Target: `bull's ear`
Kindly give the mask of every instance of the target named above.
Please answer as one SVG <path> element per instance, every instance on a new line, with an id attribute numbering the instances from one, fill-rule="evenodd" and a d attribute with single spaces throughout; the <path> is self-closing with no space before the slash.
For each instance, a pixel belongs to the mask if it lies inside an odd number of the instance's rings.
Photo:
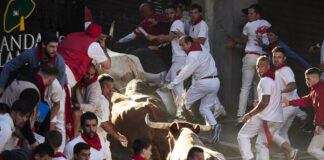
<path id="1" fill-rule="evenodd" d="M 169 128 L 169 131 L 173 134 L 171 135 L 175 135 L 175 134 L 179 129 L 178 123 L 172 123 Z"/>
<path id="2" fill-rule="evenodd" d="M 194 131 L 193 129 L 194 133 L 199 134 L 200 130 L 200 125 L 196 124 L 194 127 Z"/>

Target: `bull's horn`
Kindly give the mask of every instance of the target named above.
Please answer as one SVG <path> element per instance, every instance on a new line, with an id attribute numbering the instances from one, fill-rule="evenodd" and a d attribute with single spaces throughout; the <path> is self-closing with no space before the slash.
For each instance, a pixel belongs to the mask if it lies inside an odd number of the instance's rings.
<path id="1" fill-rule="evenodd" d="M 170 124 L 170 123 L 155 122 L 150 121 L 149 118 L 149 114 L 147 113 L 145 117 L 145 121 L 146 125 L 152 128 L 161 129 L 168 129 L 168 128 Z"/>
<path id="2" fill-rule="evenodd" d="M 205 119 L 206 125 L 200 125 L 200 131 L 209 131 L 211 128 L 211 126 L 207 117 L 205 117 Z"/>

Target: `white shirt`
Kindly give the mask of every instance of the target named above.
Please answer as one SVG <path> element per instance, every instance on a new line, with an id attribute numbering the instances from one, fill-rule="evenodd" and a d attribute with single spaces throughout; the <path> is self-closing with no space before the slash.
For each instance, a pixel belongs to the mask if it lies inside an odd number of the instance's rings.
<path id="1" fill-rule="evenodd" d="M 59 102 L 62 98 L 62 95 L 63 89 L 60 84 L 58 80 L 56 78 L 51 85 L 47 87 L 46 87 L 44 100 L 48 103 L 51 108 L 53 107 L 54 103 L 55 103 Z M 50 121 L 52 122 L 56 122 L 57 116 L 56 116 Z"/>
<path id="2" fill-rule="evenodd" d="M 88 56 L 96 62 L 94 63 L 101 63 L 107 60 L 108 60 L 108 59 L 99 43 L 97 42 L 93 42 L 93 44 L 92 42 L 88 48 Z"/>
<path id="3" fill-rule="evenodd" d="M 261 79 L 258 85 L 257 89 L 259 100 L 260 102 L 263 95 L 270 95 L 270 100 L 268 106 L 261 112 L 257 115 L 263 120 L 265 120 L 273 122 L 282 122 L 283 120 L 283 112 L 281 102 L 281 92 L 279 79 L 276 76 L 275 80 L 272 79 L 268 77 L 265 77 Z"/>
<path id="4" fill-rule="evenodd" d="M 207 51 L 205 47 L 200 44 L 202 51 L 190 51 L 186 59 L 186 64 L 179 74 L 174 80 L 175 81 L 171 82 L 168 88 L 171 89 L 176 85 L 182 82 L 190 76 L 192 75 L 193 79 L 195 80 L 199 80 L 205 77 L 210 76 L 215 76 L 218 74 L 215 62 L 211 54 Z"/>
<path id="5" fill-rule="evenodd" d="M 4 149 L 8 149 L 7 147 L 7 143 L 9 142 L 12 137 L 13 132 L 15 131 L 15 127 L 13 121 L 11 117 L 8 113 L 5 113 L 0 115 L 0 154 Z"/>
<path id="6" fill-rule="evenodd" d="M 76 101 L 80 104 L 80 109 L 84 112 L 88 112 L 86 111 L 93 112 L 96 114 L 101 112 L 100 101 L 101 90 L 100 85 L 98 81 L 96 81 L 85 87 L 80 87 L 78 84 L 75 88 L 75 92 L 72 94 L 75 94 Z"/>
<path id="7" fill-rule="evenodd" d="M 261 47 L 256 44 L 257 43 L 257 39 L 258 37 L 262 38 L 263 45 L 264 44 L 269 44 L 269 41 L 268 41 L 266 29 L 270 27 L 271 25 L 268 21 L 261 19 L 259 20 L 254 20 L 256 21 L 246 23 L 246 24 L 243 29 L 243 35 L 248 36 L 248 40 L 245 48 L 245 52 L 256 52 L 261 54 L 265 54 L 266 52 L 263 51 Z"/>
<path id="8" fill-rule="evenodd" d="M 80 142 L 82 142 L 86 143 L 80 135 L 72 140 L 68 143 L 66 145 L 63 153 L 67 158 L 69 160 L 73 160 L 73 149 L 76 144 Z M 99 152 L 98 150 L 97 150 L 91 147 L 90 148 L 90 160 L 101 160 L 105 159 L 106 151 L 105 152 L 106 147 L 104 142 L 101 140 L 100 139 L 101 145 L 102 146 Z"/>
<path id="9" fill-rule="evenodd" d="M 201 20 L 198 24 L 194 25 L 191 25 L 189 29 L 189 36 L 190 36 L 195 39 L 198 38 L 206 38 L 204 45 L 204 46 L 208 51 L 209 53 L 210 51 L 210 49 L 208 35 L 208 28 L 207 23 L 203 20 Z"/>
<path id="10" fill-rule="evenodd" d="M 179 44 L 179 38 L 181 37 L 176 37 L 171 41 L 172 51 L 172 62 L 174 62 L 177 56 L 178 57 L 185 57 L 186 55 L 186 54 L 181 48 Z M 184 30 L 184 23 L 180 20 L 175 20 L 172 24 L 170 28 L 170 32 L 177 32 L 178 29 L 181 33 L 185 33 Z"/>
<path id="11" fill-rule="evenodd" d="M 100 124 L 103 122 L 109 121 L 110 112 L 109 107 L 109 102 L 104 95 L 100 95 L 101 111 L 103 112 L 99 113 L 102 115 L 97 115 L 98 119 L 98 127 L 97 134 L 99 135 L 100 139 L 104 139 L 102 140 L 107 141 L 106 137 L 107 133 L 101 126 L 100 128 Z"/>
<path id="12" fill-rule="evenodd" d="M 295 80 L 294 74 L 290 67 L 286 66 L 286 67 L 281 68 L 275 72 L 275 76 L 279 78 L 280 84 L 280 86 L 281 90 L 285 89 L 289 83 L 293 82 L 297 82 Z M 292 91 L 287 93 L 282 93 L 282 97 L 284 97 L 288 99 L 288 100 L 297 99 L 299 98 L 297 93 L 297 89 L 296 89 Z"/>

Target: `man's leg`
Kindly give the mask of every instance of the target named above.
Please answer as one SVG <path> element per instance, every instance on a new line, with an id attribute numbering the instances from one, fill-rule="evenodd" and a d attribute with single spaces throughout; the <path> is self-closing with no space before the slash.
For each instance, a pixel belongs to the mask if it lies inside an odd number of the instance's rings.
<path id="1" fill-rule="evenodd" d="M 323 149 L 324 145 L 324 132 L 323 128 L 320 128 L 320 134 L 318 135 L 314 135 L 314 137 L 313 137 L 307 150 L 308 153 L 314 157 L 319 160 L 323 160 L 324 158 L 324 153 Z"/>
<path id="2" fill-rule="evenodd" d="M 293 148 L 290 144 L 290 141 L 288 135 L 288 131 L 295 117 L 297 112 L 297 108 L 291 106 L 283 109 L 283 114 L 284 120 L 282 124 L 280 126 L 278 130 L 278 131 L 275 132 L 273 136 L 273 141 L 280 147 L 285 151 L 287 157 L 293 157 L 297 155 L 298 149 Z"/>
<path id="3" fill-rule="evenodd" d="M 239 106 L 237 114 L 238 117 L 242 117 L 245 114 L 246 110 L 247 102 L 250 91 L 252 84 L 253 79 L 255 74 L 256 66 L 256 61 L 259 56 L 257 55 L 252 54 L 248 54 L 243 58 L 242 75 L 242 85 L 239 100 Z"/>
<path id="4" fill-rule="evenodd" d="M 253 158 L 254 157 L 252 152 L 250 139 L 257 135 L 263 128 L 262 125 L 262 120 L 256 116 L 253 116 L 248 122 L 244 124 L 238 134 L 237 138 L 240 152 L 243 160 L 249 160 Z"/>
<path id="5" fill-rule="evenodd" d="M 262 128 L 258 134 L 255 147 L 256 149 L 256 160 L 269 160 L 270 155 L 269 154 L 269 148 L 267 148 L 266 144 L 268 143 L 265 132 L 263 128 L 263 124 L 262 124 Z M 279 122 L 269 122 L 268 120 L 268 127 L 271 135 L 275 135 L 274 134 L 279 128 L 281 123 Z M 262 122 L 262 120 L 260 121 Z"/>

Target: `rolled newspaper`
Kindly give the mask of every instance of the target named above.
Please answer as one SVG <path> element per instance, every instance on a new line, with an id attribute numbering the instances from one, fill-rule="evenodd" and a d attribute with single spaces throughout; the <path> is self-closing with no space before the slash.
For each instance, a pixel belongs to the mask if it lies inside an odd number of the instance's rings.
<path id="1" fill-rule="evenodd" d="M 138 30 L 145 36 L 149 35 L 148 34 L 142 27 L 138 27 Z"/>

